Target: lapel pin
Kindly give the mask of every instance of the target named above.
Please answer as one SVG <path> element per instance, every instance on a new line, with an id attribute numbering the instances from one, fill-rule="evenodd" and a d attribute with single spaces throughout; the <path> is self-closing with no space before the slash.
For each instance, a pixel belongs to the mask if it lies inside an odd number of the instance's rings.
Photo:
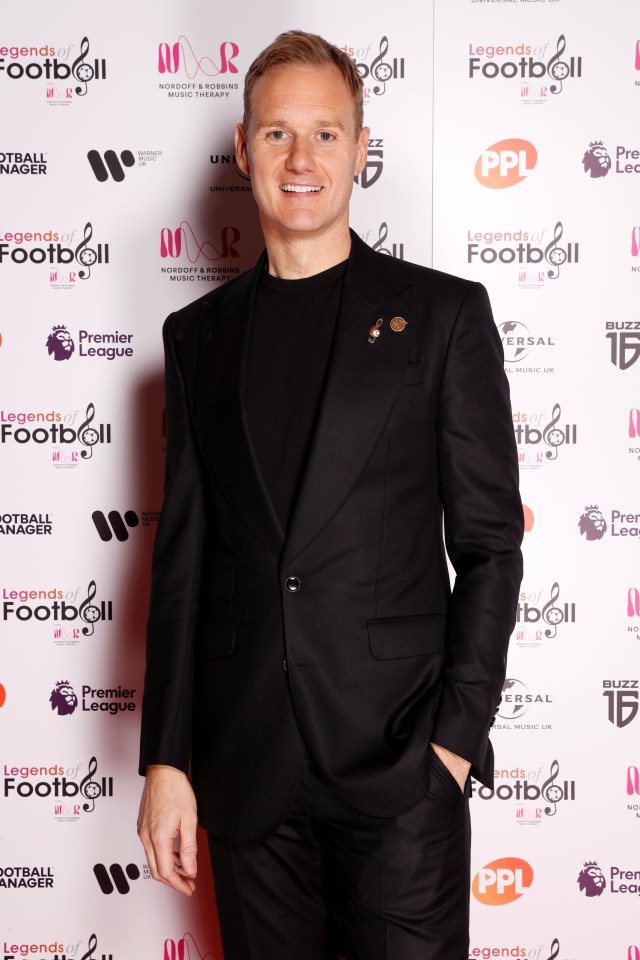
<path id="1" fill-rule="evenodd" d="M 376 322 L 370 329 L 368 338 L 368 342 L 375 343 L 375 341 L 380 335 L 381 331 L 379 329 L 383 322 L 383 318 L 379 318 Z"/>
<path id="2" fill-rule="evenodd" d="M 408 323 L 404 318 L 398 316 L 391 319 L 390 324 L 391 329 L 395 332 L 400 332 L 404 330 Z"/>

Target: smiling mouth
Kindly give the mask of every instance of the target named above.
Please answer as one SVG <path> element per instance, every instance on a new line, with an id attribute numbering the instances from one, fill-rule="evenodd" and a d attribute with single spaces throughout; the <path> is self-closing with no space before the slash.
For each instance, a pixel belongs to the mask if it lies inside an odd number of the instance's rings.
<path id="1" fill-rule="evenodd" d="M 322 187 L 318 186 L 291 184 L 281 184 L 279 189 L 283 192 L 288 193 L 304 194 L 317 193 L 321 191 Z"/>

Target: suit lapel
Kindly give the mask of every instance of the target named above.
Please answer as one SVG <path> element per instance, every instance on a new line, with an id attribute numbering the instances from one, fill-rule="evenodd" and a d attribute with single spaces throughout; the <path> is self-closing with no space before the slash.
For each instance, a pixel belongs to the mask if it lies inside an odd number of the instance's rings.
<path id="1" fill-rule="evenodd" d="M 228 293 L 218 309 L 206 302 L 203 307 L 201 340 L 196 381 L 195 417 L 201 442 L 212 470 L 218 479 L 231 506 L 254 535 L 278 557 L 281 552 L 285 535 L 264 482 L 250 437 L 243 403 L 246 360 L 257 281 L 265 261 L 264 253 L 255 268 L 244 276 Z"/>
<path id="2" fill-rule="evenodd" d="M 392 289 L 389 278 L 381 274 L 381 260 L 352 232 L 352 247 L 344 282 L 343 295 L 315 429 L 289 527 L 282 560 L 284 566 L 302 551 L 334 516 L 356 482 L 376 441 L 382 432 L 398 388 L 405 373 L 415 332 L 415 312 L 413 304 L 413 287 L 399 293 Z M 388 323 L 395 316 L 401 316 L 409 322 L 403 330 L 394 332 Z M 370 328 L 381 318 L 380 337 L 372 343 L 368 340 Z"/>

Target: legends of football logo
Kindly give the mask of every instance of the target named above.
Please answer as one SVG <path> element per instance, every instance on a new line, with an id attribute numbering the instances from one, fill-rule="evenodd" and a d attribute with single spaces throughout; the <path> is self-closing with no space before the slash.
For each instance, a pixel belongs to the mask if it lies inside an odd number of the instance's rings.
<path id="1" fill-rule="evenodd" d="M 70 62 L 71 58 L 77 49 L 73 43 L 57 49 L 53 46 L 17 45 L 0 47 L 0 75 L 15 81 L 46 80 L 45 94 L 47 103 L 54 106 L 65 106 L 71 103 L 74 96 L 83 97 L 87 95 L 89 82 L 107 79 L 106 59 L 88 59 L 91 44 L 86 36 L 81 39 L 79 54 Z"/>
<path id="2" fill-rule="evenodd" d="M 561 34 L 557 39 L 555 50 L 545 63 L 549 50 L 549 41 L 540 46 L 528 43 L 506 44 L 469 44 L 469 54 L 468 75 L 471 80 L 481 78 L 491 80 L 502 79 L 518 81 L 523 102 L 536 103 L 546 102 L 549 93 L 554 97 L 562 92 L 564 80 L 582 77 L 582 56 L 574 56 L 564 59 L 567 45 L 565 35 Z"/>
<path id="3" fill-rule="evenodd" d="M 75 287 L 77 280 L 88 280 L 92 274 L 92 266 L 109 264 L 109 243 L 98 243 L 92 246 L 93 234 L 93 224 L 89 221 L 84 226 L 82 240 L 74 246 L 69 246 L 74 240 L 76 229 L 65 235 L 54 230 L 34 231 L 7 231 L 0 234 L 0 267 L 7 262 L 17 266 L 22 266 L 28 263 L 36 265 L 46 264 L 49 268 L 49 281 L 52 289 L 71 289 Z"/>

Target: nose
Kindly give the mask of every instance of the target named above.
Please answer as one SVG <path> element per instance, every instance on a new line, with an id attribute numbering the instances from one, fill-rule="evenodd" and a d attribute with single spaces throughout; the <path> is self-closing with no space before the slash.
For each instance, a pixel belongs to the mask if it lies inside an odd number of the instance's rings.
<path id="1" fill-rule="evenodd" d="M 295 137 L 292 142 L 286 161 L 286 168 L 292 172 L 301 173 L 315 169 L 315 164 L 312 147 L 308 140 L 302 137 Z"/>

